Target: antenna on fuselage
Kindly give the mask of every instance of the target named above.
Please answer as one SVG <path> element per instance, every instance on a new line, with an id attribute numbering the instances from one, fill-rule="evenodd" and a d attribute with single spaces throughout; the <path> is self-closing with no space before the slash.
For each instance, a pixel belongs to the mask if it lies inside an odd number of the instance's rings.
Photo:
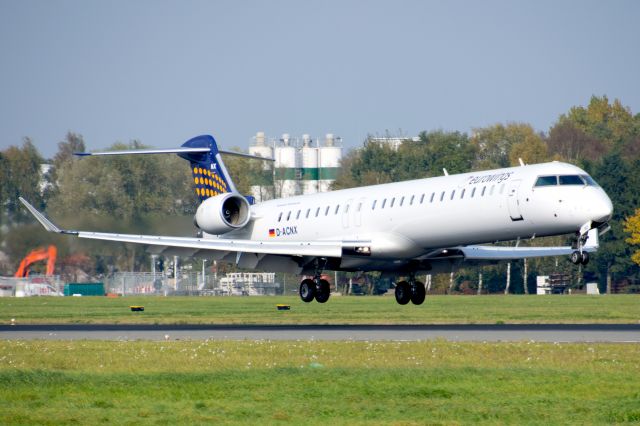
<path id="1" fill-rule="evenodd" d="M 524 167 L 525 165 L 525 164 L 522 159 L 523 158 L 518 158 L 520 166 Z"/>
<path id="2" fill-rule="evenodd" d="M 446 168 L 444 168 L 442 169 L 445 176 L 449 176 L 448 171 L 447 172 Z"/>

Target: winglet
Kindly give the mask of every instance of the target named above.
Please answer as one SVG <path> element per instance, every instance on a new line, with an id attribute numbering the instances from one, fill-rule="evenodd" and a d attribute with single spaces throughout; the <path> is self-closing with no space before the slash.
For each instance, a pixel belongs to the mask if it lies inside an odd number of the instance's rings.
<path id="1" fill-rule="evenodd" d="M 77 231 L 72 231 L 62 230 L 49 220 L 33 206 L 23 198 L 19 196 L 19 199 L 22 203 L 30 212 L 42 225 L 47 231 L 52 232 L 64 234 L 77 234 Z"/>

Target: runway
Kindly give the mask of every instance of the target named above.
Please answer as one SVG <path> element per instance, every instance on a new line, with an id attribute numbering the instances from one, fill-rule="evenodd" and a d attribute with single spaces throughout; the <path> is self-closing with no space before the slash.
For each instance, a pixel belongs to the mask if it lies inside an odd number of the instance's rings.
<path id="1" fill-rule="evenodd" d="M 440 339 L 451 341 L 485 341 L 490 342 L 513 341 L 560 342 L 621 342 L 636 343 L 640 342 L 640 324 L 549 324 L 535 325 L 531 324 L 495 325 L 205 325 L 195 324 L 173 325 L 139 325 L 117 324 L 92 325 L 71 324 L 67 325 L 0 325 L 0 340 L 9 340 L 39 339 L 48 340 L 111 340 L 116 341 L 139 340 L 202 340 L 206 339 L 223 340 L 295 340 L 356 341 L 418 341 Z"/>

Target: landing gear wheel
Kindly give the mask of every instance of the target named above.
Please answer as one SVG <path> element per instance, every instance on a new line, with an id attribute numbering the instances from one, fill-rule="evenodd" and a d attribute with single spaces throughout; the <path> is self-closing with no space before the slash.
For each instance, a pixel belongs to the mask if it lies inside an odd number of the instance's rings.
<path id="1" fill-rule="evenodd" d="M 581 264 L 583 257 L 579 251 L 575 251 L 571 254 L 570 259 L 570 261 L 575 265 Z"/>
<path id="2" fill-rule="evenodd" d="M 582 252 L 581 260 L 581 264 L 583 265 L 587 265 L 589 262 L 589 256 L 588 252 L 584 251 L 586 252 Z"/>
<path id="3" fill-rule="evenodd" d="M 424 302 L 426 295 L 426 291 L 425 287 L 423 283 L 416 280 L 411 287 L 411 302 L 416 305 L 420 305 Z"/>
<path id="4" fill-rule="evenodd" d="M 330 285 L 328 281 L 324 279 L 320 279 L 316 287 L 316 291 L 315 298 L 318 303 L 323 303 L 327 302 L 330 296 Z"/>
<path id="5" fill-rule="evenodd" d="M 301 282 L 299 290 L 299 294 L 302 301 L 306 303 L 310 302 L 314 299 L 316 291 L 316 286 L 312 279 L 306 279 Z"/>
<path id="6" fill-rule="evenodd" d="M 411 300 L 412 294 L 411 287 L 409 283 L 405 281 L 401 281 L 396 283 L 395 292 L 395 297 L 398 304 L 402 305 L 406 305 Z"/>

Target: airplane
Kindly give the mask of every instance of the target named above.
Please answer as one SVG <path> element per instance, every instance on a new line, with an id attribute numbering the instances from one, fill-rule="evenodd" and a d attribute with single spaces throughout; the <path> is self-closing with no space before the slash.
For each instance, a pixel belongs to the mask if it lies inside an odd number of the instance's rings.
<path id="1" fill-rule="evenodd" d="M 47 231 L 91 239 L 143 244 L 156 254 L 208 257 L 218 261 L 235 262 L 238 267 L 292 273 L 311 277 L 300 281 L 299 296 L 303 301 L 325 303 L 330 298 L 330 283 L 320 276 L 324 270 L 355 271 L 380 271 L 388 276 L 408 277 L 395 284 L 395 299 L 400 304 L 423 304 L 426 293 L 425 286 L 415 278 L 420 273 L 450 272 L 464 265 L 494 264 L 499 261 L 550 256 L 568 255 L 573 264 L 587 264 L 590 253 L 598 249 L 598 236 L 608 230 L 613 209 L 611 201 L 603 189 L 583 170 L 573 165 L 556 161 L 508 168 L 449 175 L 445 170 L 443 176 L 276 199 L 257 203 L 237 192 L 220 154 L 252 156 L 219 150 L 213 136 L 203 135 L 188 140 L 180 148 L 82 153 L 77 155 L 135 155 L 173 153 L 190 162 L 195 190 L 200 201 L 193 222 L 199 230 L 197 237 L 137 235 L 67 230 L 58 227 L 24 199 L 19 199 Z M 570 247 L 507 247 L 486 244 L 574 233 L 576 239 Z"/>

